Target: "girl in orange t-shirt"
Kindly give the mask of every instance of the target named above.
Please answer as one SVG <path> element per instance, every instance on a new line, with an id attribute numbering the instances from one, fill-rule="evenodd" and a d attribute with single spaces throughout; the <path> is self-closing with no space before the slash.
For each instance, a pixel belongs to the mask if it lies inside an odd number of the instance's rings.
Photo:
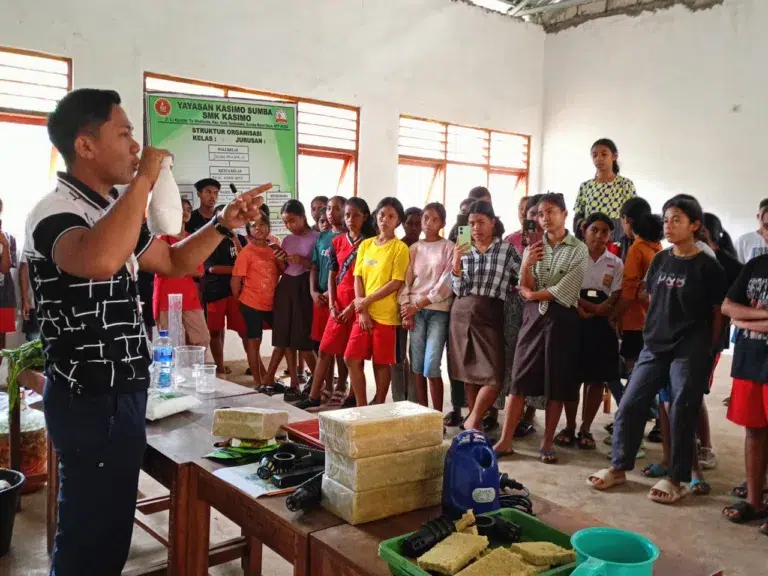
<path id="1" fill-rule="evenodd" d="M 260 347 L 265 323 L 271 327 L 273 323 L 272 311 L 275 291 L 279 278 L 286 266 L 285 253 L 275 244 L 269 244 L 270 228 L 269 218 L 262 212 L 257 219 L 246 226 L 249 239 L 248 245 L 240 251 L 233 268 L 231 286 L 233 295 L 239 300 L 240 307 L 246 326 L 247 347 L 246 351 L 249 365 L 256 385 L 260 385 L 266 370 L 260 355 Z"/>

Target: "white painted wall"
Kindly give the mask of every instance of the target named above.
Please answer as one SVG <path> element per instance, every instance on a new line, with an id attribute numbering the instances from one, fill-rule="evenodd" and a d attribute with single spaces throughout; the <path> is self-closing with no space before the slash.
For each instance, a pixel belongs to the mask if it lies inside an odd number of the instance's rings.
<path id="1" fill-rule="evenodd" d="M 532 25 L 520 24 L 466 5 L 440 0 L 260 0 L 253 2 L 238 0 L 182 0 L 121 2 L 114 0 L 24 0 L 0 0 L 3 23 L 0 44 L 73 57 L 75 87 L 109 87 L 119 91 L 136 126 L 142 123 L 142 72 L 149 71 L 361 106 L 359 194 L 371 202 L 396 193 L 398 117 L 401 113 L 533 135 L 532 188 L 537 188 L 542 113 L 544 32 Z"/>
<path id="2" fill-rule="evenodd" d="M 657 210 L 673 194 L 683 192 L 695 195 L 706 210 L 718 214 L 733 237 L 757 227 L 754 215 L 761 198 L 768 196 L 765 174 L 765 140 L 768 129 L 768 79 L 762 59 L 768 51 L 768 3 L 764 0 L 727 0 L 722 6 L 694 13 L 680 7 L 635 17 L 621 17 L 599 20 L 547 37 L 545 64 L 545 105 L 542 188 L 565 193 L 571 206 L 580 183 L 595 174 L 589 154 L 592 142 L 602 136 L 614 138 L 619 148 L 622 174 L 634 180 L 640 195 L 646 197 Z"/>

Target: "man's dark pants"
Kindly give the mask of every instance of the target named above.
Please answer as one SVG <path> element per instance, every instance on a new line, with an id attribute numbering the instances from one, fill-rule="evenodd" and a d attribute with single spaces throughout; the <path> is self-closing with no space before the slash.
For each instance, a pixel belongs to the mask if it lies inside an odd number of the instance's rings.
<path id="1" fill-rule="evenodd" d="M 112 393 L 96 396 L 73 394 L 65 383 L 53 384 L 49 378 L 44 391 L 44 406 L 48 432 L 59 459 L 58 521 L 50 576 L 118 576 L 127 560 L 132 534 L 140 468 L 146 444 L 145 416 L 147 392 Z"/>

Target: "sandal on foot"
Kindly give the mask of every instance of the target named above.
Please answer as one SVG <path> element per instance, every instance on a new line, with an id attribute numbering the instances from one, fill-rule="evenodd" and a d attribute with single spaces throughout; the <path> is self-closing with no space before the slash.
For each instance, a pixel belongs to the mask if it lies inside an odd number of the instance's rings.
<path id="1" fill-rule="evenodd" d="M 613 433 L 614 427 L 614 423 L 612 422 L 604 426 L 604 430 L 609 434 L 612 435 Z"/>
<path id="2" fill-rule="evenodd" d="M 494 453 L 497 459 L 497 460 L 506 457 L 514 455 L 515 453 L 514 449 L 505 450 L 503 451 L 494 449 Z"/>
<path id="3" fill-rule="evenodd" d="M 602 469 L 597 472 L 589 476 L 586 480 L 587 485 L 597 490 L 603 491 L 615 486 L 626 484 L 626 476 L 618 478 L 612 473 L 610 469 Z M 599 480 L 603 482 L 599 485 L 595 484 L 593 480 Z"/>
<path id="4" fill-rule="evenodd" d="M 268 396 L 272 396 L 274 392 L 272 388 L 263 384 L 255 389 L 257 391 L 256 392 L 268 395 Z"/>
<path id="5" fill-rule="evenodd" d="M 653 501 L 662 504 L 670 505 L 676 503 L 688 495 L 689 490 L 687 486 L 683 484 L 676 486 L 668 479 L 664 478 L 654 485 L 648 494 L 648 498 Z M 654 491 L 662 493 L 662 495 L 653 494 Z"/>
<path id="6" fill-rule="evenodd" d="M 514 435 L 515 438 L 522 438 L 534 433 L 536 428 L 531 424 L 526 423 L 521 421 L 518 424 L 515 430 Z"/>
<path id="7" fill-rule="evenodd" d="M 340 390 L 335 390 L 326 404 L 330 407 L 339 407 L 343 404 L 345 396 L 345 392 Z"/>
<path id="8" fill-rule="evenodd" d="M 272 394 L 283 394 L 290 389 L 287 387 L 278 380 L 276 380 L 272 386 L 268 386 Z"/>
<path id="9" fill-rule="evenodd" d="M 703 447 L 698 448 L 698 456 L 700 465 L 702 469 L 706 470 L 710 470 L 716 468 L 717 464 L 717 459 L 715 454 L 712 448 L 701 446 Z"/>
<path id="10" fill-rule="evenodd" d="M 655 463 L 647 466 L 643 468 L 643 473 L 646 477 L 651 478 L 662 478 L 668 476 L 668 468 L 662 464 Z"/>
<path id="11" fill-rule="evenodd" d="M 332 392 L 331 390 L 323 389 L 321 392 L 320 398 L 321 404 L 327 404 L 332 396 Z"/>
<path id="12" fill-rule="evenodd" d="M 596 450 L 596 444 L 594 438 L 592 434 L 587 432 L 579 432 L 577 436 L 577 445 L 579 449 L 588 450 Z"/>
<path id="13" fill-rule="evenodd" d="M 487 433 L 492 431 L 499 427 L 498 420 L 498 415 L 489 415 L 483 418 L 482 423 L 483 431 Z"/>
<path id="14" fill-rule="evenodd" d="M 317 408 L 321 406 L 321 399 L 314 399 L 310 397 L 306 397 L 297 403 L 295 407 L 302 410 L 306 410 L 314 408 Z"/>
<path id="15" fill-rule="evenodd" d="M 573 447 L 576 442 L 576 438 L 575 431 L 570 429 L 564 428 L 556 435 L 554 439 L 554 443 L 559 446 L 566 447 Z"/>
<path id="16" fill-rule="evenodd" d="M 689 484 L 689 488 L 692 494 L 701 496 L 710 494 L 711 490 L 711 485 L 704 480 L 697 478 L 693 478 Z"/>
<path id="17" fill-rule="evenodd" d="M 768 518 L 768 507 L 764 507 L 761 509 L 757 509 L 745 501 L 738 501 L 722 509 L 723 516 L 731 522 L 737 524 L 741 524 L 758 520 L 763 520 Z M 726 514 L 726 511 L 732 511 L 737 513 L 734 515 L 730 515 Z"/>
<path id="18" fill-rule="evenodd" d="M 288 403 L 299 402 L 303 400 L 308 397 L 305 393 L 297 388 L 290 388 L 284 392 L 283 401 Z"/>
<path id="19" fill-rule="evenodd" d="M 647 437 L 648 441 L 652 443 L 662 443 L 663 440 L 661 431 L 659 427 L 655 427 L 648 433 Z"/>
<path id="20" fill-rule="evenodd" d="M 460 412 L 452 410 L 444 416 L 443 420 L 443 424 L 448 427 L 457 427 L 461 423 L 462 419 Z"/>
<path id="21" fill-rule="evenodd" d="M 357 407 L 356 397 L 352 396 L 347 396 L 343 401 L 340 407 L 343 408 L 352 408 Z"/>
<path id="22" fill-rule="evenodd" d="M 558 460 L 555 450 L 545 450 L 541 449 L 539 452 L 539 459 L 542 463 L 549 464 L 557 464 Z"/>

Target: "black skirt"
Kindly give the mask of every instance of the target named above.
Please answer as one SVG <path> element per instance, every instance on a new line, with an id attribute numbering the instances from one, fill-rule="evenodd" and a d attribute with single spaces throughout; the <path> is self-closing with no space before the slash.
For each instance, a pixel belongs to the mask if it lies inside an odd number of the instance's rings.
<path id="1" fill-rule="evenodd" d="M 272 330 L 272 343 L 274 347 L 285 347 L 300 351 L 308 351 L 313 350 L 313 342 L 311 338 L 311 330 L 313 315 L 313 303 L 309 288 L 309 272 L 298 276 L 283 275 L 276 287 L 273 310 L 274 323 Z"/>
<path id="2" fill-rule="evenodd" d="M 565 402 L 578 400 L 580 384 L 578 370 L 579 337 L 580 333 L 579 318 L 577 310 L 571 307 L 566 308 L 554 301 L 549 301 L 546 313 L 542 315 L 539 311 L 539 302 L 525 302 L 523 310 L 523 322 L 518 336 L 511 387 L 512 394 L 526 397 L 543 396 L 548 400 Z"/>
<path id="3" fill-rule="evenodd" d="M 619 379 L 619 368 L 618 339 L 614 329 L 606 317 L 594 317 L 581 320 L 580 334 L 579 371 L 581 381 L 585 383 L 604 383 Z"/>
<path id="4" fill-rule="evenodd" d="M 504 364 L 503 324 L 504 320 L 504 302 L 500 299 L 470 295 L 456 298 L 452 305 L 449 328 L 448 355 L 448 365 L 449 375 L 452 380 L 458 380 L 469 384 L 501 386 L 503 382 Z"/>

